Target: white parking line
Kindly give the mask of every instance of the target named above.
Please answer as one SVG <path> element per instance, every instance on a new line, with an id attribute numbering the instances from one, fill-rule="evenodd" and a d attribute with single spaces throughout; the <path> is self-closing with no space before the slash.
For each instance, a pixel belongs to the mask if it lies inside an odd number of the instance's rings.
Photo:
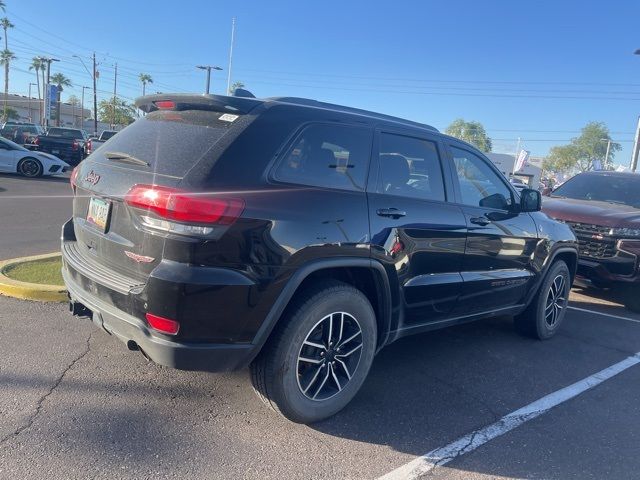
<path id="1" fill-rule="evenodd" d="M 447 445 L 436 449 L 382 476 L 379 480 L 413 480 L 459 457 L 476 449 L 486 443 L 545 413 L 554 407 L 573 398 L 624 371 L 640 362 L 640 352 L 569 386 L 548 395 L 522 408 L 506 415 L 496 422 L 483 428 L 466 435 Z"/>
<path id="2" fill-rule="evenodd" d="M 576 307 L 572 306 L 568 306 L 567 308 L 573 310 L 589 313 L 608 317 L 613 318 L 624 320 L 636 323 L 640 323 L 640 320 L 606 313 L 590 310 Z"/>

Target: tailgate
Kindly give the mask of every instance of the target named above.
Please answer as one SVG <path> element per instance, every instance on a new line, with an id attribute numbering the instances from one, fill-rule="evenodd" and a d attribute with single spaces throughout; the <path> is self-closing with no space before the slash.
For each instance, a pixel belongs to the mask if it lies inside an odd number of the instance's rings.
<path id="1" fill-rule="evenodd" d="M 77 186 L 73 209 L 74 225 L 78 254 L 97 265 L 107 267 L 137 281 L 145 282 L 151 272 L 162 259 L 167 233 L 143 227 L 141 219 L 144 213 L 125 204 L 124 197 L 135 185 L 151 185 L 178 189 L 185 175 L 203 158 L 211 159 L 220 154 L 216 145 L 231 128 L 232 122 L 219 120 L 221 112 L 201 111 L 158 111 L 150 113 L 114 136 L 79 165 L 75 181 Z M 185 249 L 194 239 L 184 235 Z"/>

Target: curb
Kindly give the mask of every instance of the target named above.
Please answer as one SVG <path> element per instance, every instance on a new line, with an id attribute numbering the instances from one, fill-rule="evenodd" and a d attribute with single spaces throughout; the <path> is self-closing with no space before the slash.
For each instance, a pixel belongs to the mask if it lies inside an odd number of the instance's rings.
<path id="1" fill-rule="evenodd" d="M 3 272 L 8 266 L 20 263 L 57 257 L 62 255 L 59 253 L 52 253 L 48 254 L 23 257 L 0 261 L 0 294 L 7 296 L 21 299 L 45 302 L 64 302 L 68 299 L 66 290 L 64 286 L 29 283 L 15 280 L 5 276 Z"/>

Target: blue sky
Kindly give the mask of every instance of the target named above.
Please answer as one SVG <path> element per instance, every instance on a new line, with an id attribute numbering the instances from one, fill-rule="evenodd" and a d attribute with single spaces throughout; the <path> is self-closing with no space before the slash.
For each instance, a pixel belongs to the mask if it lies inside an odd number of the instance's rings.
<path id="1" fill-rule="evenodd" d="M 204 74 L 193 66 L 204 63 L 220 65 L 225 71 L 213 73 L 213 93 L 225 91 L 232 16 L 238 18 L 232 80 L 241 80 L 258 96 L 302 96 L 374 110 L 428 123 L 442 130 L 457 117 L 483 122 L 494 142 L 495 152 L 515 152 L 517 137 L 533 155 L 545 155 L 551 146 L 568 142 L 589 121 L 603 121 L 609 126 L 613 138 L 624 146 L 614 161 L 628 165 L 640 104 L 640 57 L 631 54 L 639 45 L 640 2 L 628 0 L 611 2 L 559 1 L 345 1 L 324 0 L 320 2 L 288 1 L 125 1 L 95 2 L 64 0 L 52 3 L 33 0 L 6 0 L 7 15 L 17 27 L 9 32 L 9 46 L 18 57 L 10 80 L 10 91 L 25 94 L 36 77 L 27 69 L 34 54 L 54 55 L 63 60 L 51 69 L 65 73 L 75 85 L 67 91 L 80 97 L 81 85 L 91 86 L 91 79 L 73 54 L 87 57 L 95 50 L 100 64 L 99 97 L 108 98 L 113 88 L 114 62 L 119 64 L 119 94 L 133 98 L 142 92 L 137 76 L 140 71 L 151 74 L 155 82 L 147 91 L 204 91 Z"/>

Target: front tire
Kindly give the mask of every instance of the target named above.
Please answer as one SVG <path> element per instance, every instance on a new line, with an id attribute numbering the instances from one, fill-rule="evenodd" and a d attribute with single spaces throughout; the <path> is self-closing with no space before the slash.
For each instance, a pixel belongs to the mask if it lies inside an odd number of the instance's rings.
<path id="1" fill-rule="evenodd" d="M 516 328 L 521 334 L 542 340 L 549 339 L 557 333 L 565 317 L 568 303 L 571 280 L 569 269 L 564 261 L 558 260 L 552 264 L 538 292 L 531 303 L 524 312 L 514 319 Z"/>
<path id="2" fill-rule="evenodd" d="M 295 300 L 258 357 L 251 366 L 252 380 L 256 391 L 266 404 L 292 421 L 300 423 L 311 423 L 330 417 L 345 407 L 357 393 L 366 378 L 375 354 L 377 325 L 374 311 L 366 296 L 359 290 L 347 284 L 331 281 L 313 287 Z"/>
<path id="3" fill-rule="evenodd" d="M 28 157 L 21 160 L 18 165 L 18 172 L 25 177 L 34 178 L 42 176 L 43 172 L 43 167 L 40 161 L 34 158 Z"/>
<path id="4" fill-rule="evenodd" d="M 640 285 L 636 284 L 632 284 L 625 286 L 622 292 L 622 297 L 625 307 L 629 310 L 636 313 L 640 313 Z"/>

